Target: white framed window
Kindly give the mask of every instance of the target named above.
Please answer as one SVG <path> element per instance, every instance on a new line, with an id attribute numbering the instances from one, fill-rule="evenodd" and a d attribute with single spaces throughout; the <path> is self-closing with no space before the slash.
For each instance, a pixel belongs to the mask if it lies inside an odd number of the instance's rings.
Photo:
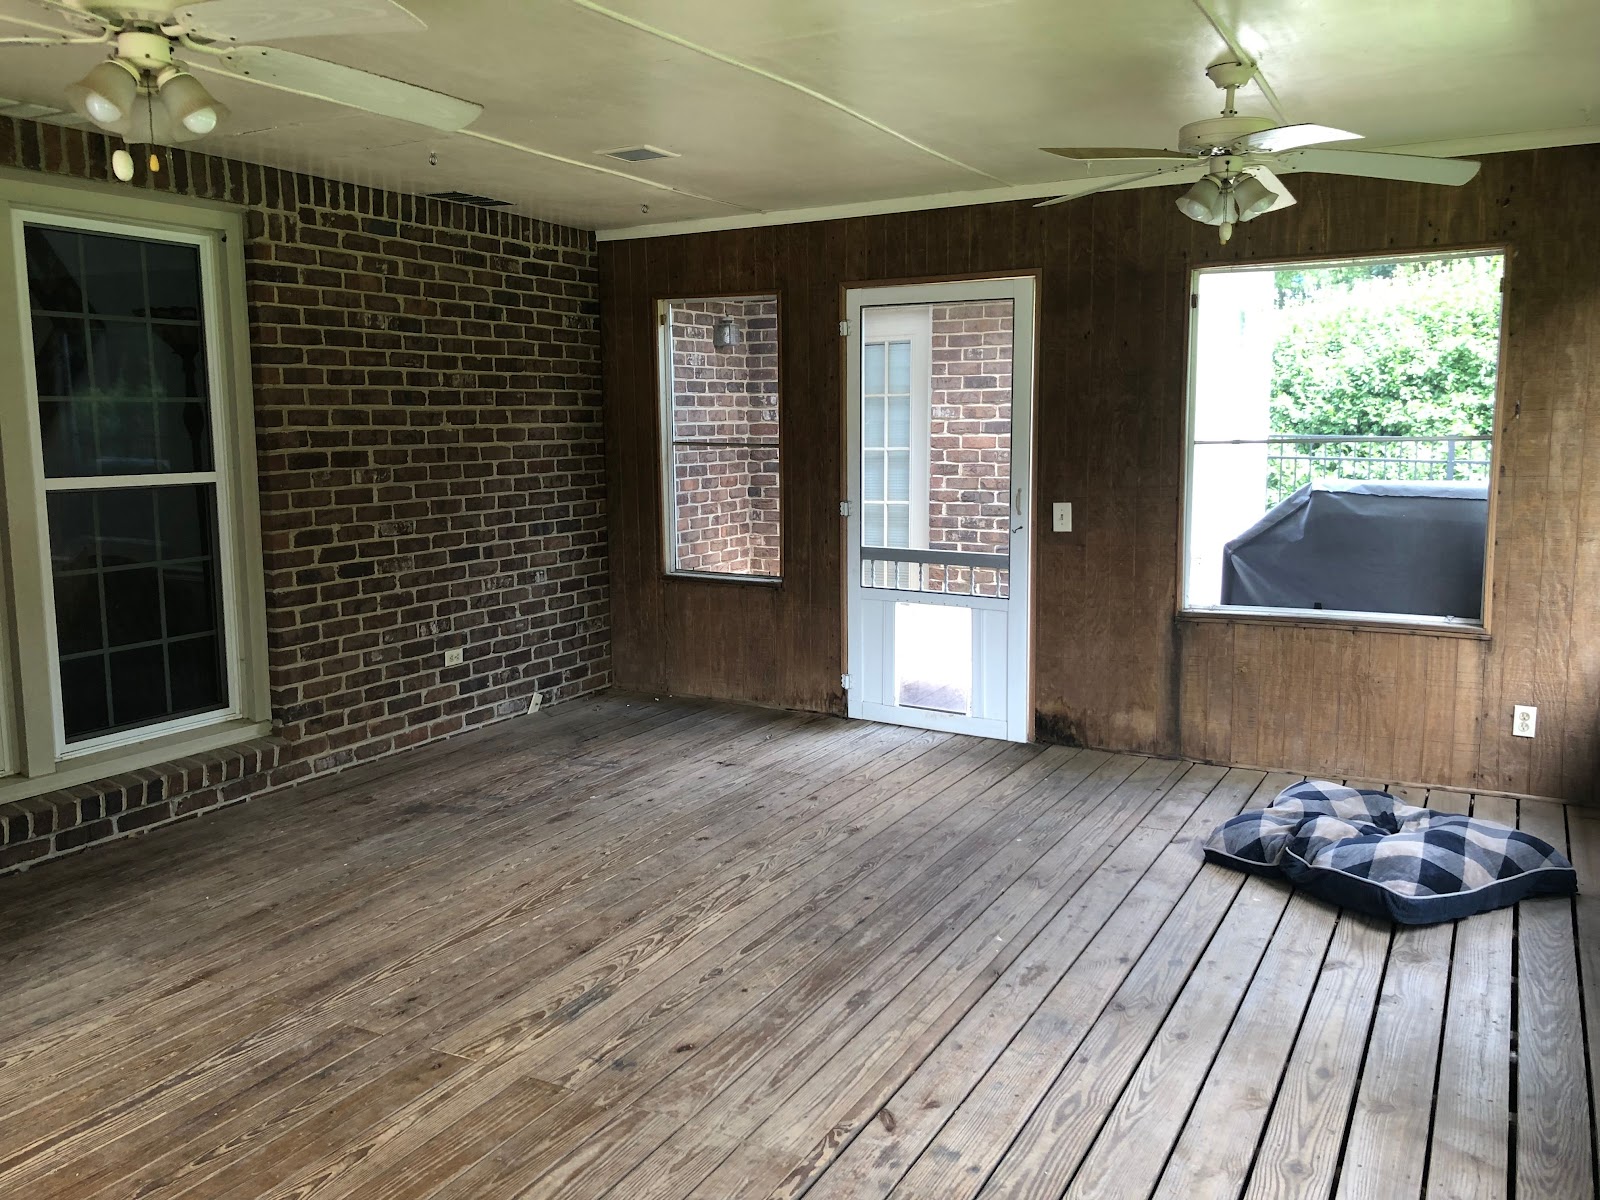
<path id="1" fill-rule="evenodd" d="M 658 305 L 664 541 L 668 574 L 776 582 L 782 575 L 782 531 L 778 297 L 771 295 L 694 298 L 662 301 Z"/>
<path id="2" fill-rule="evenodd" d="M 862 317 L 862 545 L 896 548 L 927 548 L 929 544 L 930 402 L 931 307 L 925 306 L 864 309 Z"/>
<path id="3" fill-rule="evenodd" d="M 1487 586 L 1505 260 L 1499 250 L 1201 268 L 1193 276 L 1181 604 L 1185 614 L 1348 621 L 1482 631 L 1487 627 Z"/>
<path id="4" fill-rule="evenodd" d="M 266 732 L 268 716 L 262 583 L 243 291 L 242 222 L 234 210 L 0 178 L 0 339 L 0 453 L 10 593 L 0 611 L 0 686 L 13 685 L 12 726 L 5 732 L 12 783 L 0 782 L 0 798 L 62 786 Z"/>

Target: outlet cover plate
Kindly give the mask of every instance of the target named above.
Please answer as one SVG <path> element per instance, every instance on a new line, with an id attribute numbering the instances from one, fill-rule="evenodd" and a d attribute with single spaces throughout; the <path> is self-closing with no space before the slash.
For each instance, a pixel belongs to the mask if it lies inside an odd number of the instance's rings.
<path id="1" fill-rule="evenodd" d="M 1515 705 L 1513 709 L 1512 735 L 1520 737 L 1531 738 L 1535 736 L 1537 719 L 1537 710 L 1535 706 Z"/>
<path id="2" fill-rule="evenodd" d="M 444 659 L 445 666 L 459 666 L 464 664 L 464 650 L 461 648 L 453 648 L 445 650 Z"/>

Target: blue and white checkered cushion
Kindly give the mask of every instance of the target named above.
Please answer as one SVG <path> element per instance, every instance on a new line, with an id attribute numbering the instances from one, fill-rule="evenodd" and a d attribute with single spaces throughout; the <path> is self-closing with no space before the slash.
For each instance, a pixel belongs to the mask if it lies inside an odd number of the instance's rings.
<path id="1" fill-rule="evenodd" d="M 1553 847 L 1532 835 L 1491 822 L 1407 805 L 1387 793 L 1359 790 L 1324 781 L 1306 781 L 1287 788 L 1265 809 L 1246 812 L 1221 824 L 1209 838 L 1204 851 L 1209 861 L 1286 880 L 1310 893 L 1339 904 L 1407 924 L 1426 924 L 1455 919 L 1541 895 L 1570 895 L 1576 893 L 1576 875 L 1570 863 Z"/>

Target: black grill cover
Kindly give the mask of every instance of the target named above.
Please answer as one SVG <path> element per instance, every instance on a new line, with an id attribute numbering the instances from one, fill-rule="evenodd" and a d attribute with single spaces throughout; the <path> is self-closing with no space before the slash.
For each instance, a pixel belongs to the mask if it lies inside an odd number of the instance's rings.
<path id="1" fill-rule="evenodd" d="M 1480 619 L 1487 520 L 1487 484 L 1481 481 L 1415 482 L 1321 480 L 1305 485 L 1267 512 L 1260 521 L 1224 547 L 1221 603 L 1228 605 L 1305 608 Z"/>

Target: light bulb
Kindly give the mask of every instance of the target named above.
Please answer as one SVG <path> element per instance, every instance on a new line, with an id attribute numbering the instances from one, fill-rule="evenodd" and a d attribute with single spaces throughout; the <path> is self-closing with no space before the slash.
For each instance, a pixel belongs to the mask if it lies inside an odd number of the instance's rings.
<path id="1" fill-rule="evenodd" d="M 91 119 L 101 124 L 111 124 L 121 119 L 123 113 L 114 102 L 98 92 L 90 92 L 85 98 L 85 106 Z"/>

